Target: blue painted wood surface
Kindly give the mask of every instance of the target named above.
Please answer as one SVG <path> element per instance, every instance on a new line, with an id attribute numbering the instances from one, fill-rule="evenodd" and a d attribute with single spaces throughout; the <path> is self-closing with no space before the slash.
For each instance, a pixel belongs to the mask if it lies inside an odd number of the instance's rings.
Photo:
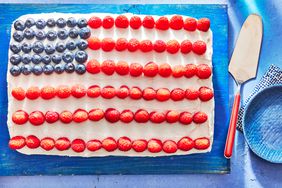
<path id="1" fill-rule="evenodd" d="M 227 40 L 228 28 L 227 7 L 224 5 L 22 5 L 19 4 L 15 5 L 0 5 L 0 9 L 1 13 L 0 18 L 0 37 L 1 41 L 0 46 L 0 84 L 0 108 L 1 112 L 0 116 L 2 123 L 0 127 L 0 175 L 25 175 L 84 174 L 174 174 L 197 173 L 227 173 L 230 169 L 229 161 L 223 157 L 223 152 L 228 124 L 228 74 L 227 70 L 228 62 L 228 44 Z M 128 12 L 139 14 L 153 14 L 157 15 L 172 14 L 181 14 L 195 17 L 197 18 L 206 17 L 210 18 L 212 24 L 211 28 L 213 32 L 214 47 L 213 62 L 213 79 L 215 94 L 215 130 L 213 147 L 212 152 L 205 154 L 197 154 L 185 156 L 162 157 L 152 158 L 147 157 L 143 158 L 135 157 L 97 157 L 89 158 L 46 156 L 28 156 L 9 149 L 7 145 L 9 137 L 6 124 L 7 116 L 7 89 L 6 78 L 8 50 L 8 45 L 10 38 L 10 26 L 13 20 L 24 14 L 33 13 L 41 13 L 44 12 L 86 13 L 95 12 L 123 13 Z"/>

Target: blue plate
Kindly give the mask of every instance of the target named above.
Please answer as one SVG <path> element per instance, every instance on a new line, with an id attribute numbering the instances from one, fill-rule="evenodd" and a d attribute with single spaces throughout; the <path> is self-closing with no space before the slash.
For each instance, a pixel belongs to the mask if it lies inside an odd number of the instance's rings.
<path id="1" fill-rule="evenodd" d="M 243 131 L 247 142 L 252 151 L 257 155 L 262 158 L 268 161 L 275 163 L 282 163 L 282 85 L 277 85 L 265 89 L 258 93 L 250 102 L 246 108 L 243 120 Z"/>

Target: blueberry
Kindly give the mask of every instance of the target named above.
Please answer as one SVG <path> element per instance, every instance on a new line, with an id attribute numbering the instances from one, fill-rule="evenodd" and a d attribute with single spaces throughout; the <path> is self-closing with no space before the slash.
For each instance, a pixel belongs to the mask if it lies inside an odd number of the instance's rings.
<path id="1" fill-rule="evenodd" d="M 58 32 L 58 38 L 62 40 L 66 39 L 68 37 L 68 33 L 66 29 L 60 29 Z"/>
<path id="2" fill-rule="evenodd" d="M 42 29 L 45 28 L 46 24 L 45 20 L 41 19 L 40 19 L 38 20 L 37 20 L 35 24 L 38 29 Z"/>
<path id="3" fill-rule="evenodd" d="M 53 30 L 51 30 L 47 32 L 47 39 L 51 41 L 54 41 L 57 37 L 57 33 Z"/>
<path id="4" fill-rule="evenodd" d="M 29 75 L 32 71 L 32 67 L 29 65 L 27 64 L 21 67 L 21 72 L 25 75 Z"/>
<path id="5" fill-rule="evenodd" d="M 12 43 L 14 44 L 10 44 L 10 49 L 14 54 L 15 52 L 15 54 L 20 52 L 21 50 L 21 45 L 18 43 Z"/>
<path id="6" fill-rule="evenodd" d="M 70 52 L 65 52 L 62 57 L 63 61 L 67 63 L 69 63 L 73 61 L 74 59 L 74 57 L 72 53 Z"/>
<path id="7" fill-rule="evenodd" d="M 71 73 L 75 71 L 75 67 L 73 63 L 69 63 L 65 64 L 65 68 L 64 66 L 66 72 L 69 73 Z"/>
<path id="8" fill-rule="evenodd" d="M 52 44 L 48 44 L 45 46 L 45 50 L 46 54 L 53 54 L 55 51 L 55 49 L 53 45 Z"/>
<path id="9" fill-rule="evenodd" d="M 64 65 L 60 64 L 56 64 L 58 65 L 55 65 L 54 69 L 56 69 L 54 71 L 59 74 L 63 73 L 64 71 Z"/>
<path id="10" fill-rule="evenodd" d="M 56 25 L 56 21 L 52 18 L 51 18 L 47 20 L 47 26 L 50 27 L 54 27 Z"/>
<path id="11" fill-rule="evenodd" d="M 59 64 L 61 62 L 62 58 L 60 55 L 56 54 L 55 53 L 52 57 L 52 61 L 56 64 Z"/>
<path id="12" fill-rule="evenodd" d="M 88 46 L 88 42 L 86 40 L 82 40 L 82 39 L 78 41 L 76 45 L 77 45 L 77 47 L 81 50 L 85 50 Z"/>
<path id="13" fill-rule="evenodd" d="M 76 43 L 73 41 L 69 41 L 66 45 L 66 47 L 67 49 L 72 51 L 73 50 L 76 48 Z"/>
<path id="14" fill-rule="evenodd" d="M 36 41 L 33 45 L 33 51 L 36 53 L 42 53 L 44 50 L 44 46 L 42 42 L 38 41 Z"/>
<path id="15" fill-rule="evenodd" d="M 36 33 L 36 39 L 39 40 L 44 40 L 46 37 L 46 35 L 44 31 L 42 30 L 38 30 Z"/>
<path id="16" fill-rule="evenodd" d="M 23 43 L 21 48 L 24 53 L 28 53 L 31 52 L 32 48 L 31 44 L 27 43 Z"/>
<path id="17" fill-rule="evenodd" d="M 20 67 L 15 65 L 11 67 L 10 72 L 13 76 L 17 76 L 20 75 L 21 71 Z"/>
<path id="18" fill-rule="evenodd" d="M 52 60 L 50 56 L 48 55 L 44 55 L 42 58 L 42 62 L 45 64 L 49 64 Z"/>
<path id="19" fill-rule="evenodd" d="M 74 39 L 75 38 L 79 37 L 78 36 L 78 30 L 74 28 L 73 28 L 69 30 L 69 37 Z"/>
<path id="20" fill-rule="evenodd" d="M 84 64 L 77 64 L 75 68 L 75 71 L 79 74 L 84 74 L 86 72 L 86 68 Z"/>
<path id="21" fill-rule="evenodd" d="M 53 66 L 49 64 L 50 65 L 44 65 L 43 70 L 44 74 L 49 75 L 53 73 L 54 71 L 54 67 Z"/>
<path id="22" fill-rule="evenodd" d="M 38 75 L 42 74 L 43 70 L 41 66 L 39 65 L 34 65 L 32 69 L 32 72 L 36 75 Z"/>
<path id="23" fill-rule="evenodd" d="M 31 59 L 31 60 L 34 64 L 38 64 L 41 63 L 42 59 L 43 58 L 39 55 L 38 54 L 34 54 Z"/>
<path id="24" fill-rule="evenodd" d="M 24 39 L 24 35 L 22 31 L 17 31 L 13 33 L 13 37 L 15 41 L 20 42 Z"/>
<path id="25" fill-rule="evenodd" d="M 82 51 L 77 51 L 75 54 L 75 60 L 79 63 L 83 63 L 87 61 L 88 56 L 86 52 Z"/>
<path id="26" fill-rule="evenodd" d="M 57 52 L 61 52 L 65 51 L 66 47 L 64 43 L 60 42 L 58 42 L 55 47 L 55 50 L 56 48 Z"/>
<path id="27" fill-rule="evenodd" d="M 10 60 L 11 64 L 16 65 L 18 65 L 21 61 L 22 57 L 21 56 L 17 54 L 13 54 L 10 58 Z"/>
<path id="28" fill-rule="evenodd" d="M 86 39 L 90 37 L 91 33 L 90 29 L 86 27 L 82 28 L 79 32 L 79 36 L 83 39 Z"/>
<path id="29" fill-rule="evenodd" d="M 33 18 L 28 18 L 25 23 L 25 26 L 29 28 L 33 26 L 34 24 L 35 26 L 35 22 Z"/>
<path id="30" fill-rule="evenodd" d="M 60 28 L 62 28 L 66 26 L 66 20 L 62 18 L 59 18 L 56 22 L 57 26 Z"/>
<path id="31" fill-rule="evenodd" d="M 14 22 L 14 27 L 16 30 L 23 31 L 25 28 L 25 23 L 23 21 L 19 20 L 18 20 Z"/>
<path id="32" fill-rule="evenodd" d="M 68 27 L 75 27 L 76 25 L 76 19 L 74 17 L 70 17 L 70 19 L 69 17 L 66 23 Z"/>
<path id="33" fill-rule="evenodd" d="M 77 22 L 78 27 L 81 28 L 88 26 L 87 25 L 87 20 L 84 18 L 80 18 Z"/>
<path id="34" fill-rule="evenodd" d="M 35 34 L 34 30 L 30 28 L 26 29 L 24 32 L 24 36 L 25 38 L 30 40 L 34 38 Z"/>
<path id="35" fill-rule="evenodd" d="M 23 54 L 22 57 L 22 62 L 25 64 L 29 64 L 31 61 L 31 56 L 28 54 Z"/>

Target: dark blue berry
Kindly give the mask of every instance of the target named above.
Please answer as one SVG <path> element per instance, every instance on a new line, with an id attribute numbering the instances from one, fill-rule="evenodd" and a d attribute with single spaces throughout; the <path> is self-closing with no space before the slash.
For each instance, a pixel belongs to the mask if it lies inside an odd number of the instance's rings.
<path id="1" fill-rule="evenodd" d="M 20 42 L 24 39 L 24 35 L 22 31 L 17 31 L 13 33 L 13 37 L 15 41 Z"/>
<path id="2" fill-rule="evenodd" d="M 30 65 L 26 64 L 27 65 L 23 65 L 21 68 L 21 72 L 25 75 L 29 75 L 32 71 L 32 67 Z"/>
<path id="3" fill-rule="evenodd" d="M 57 37 L 57 33 L 55 31 L 51 30 L 47 32 L 47 39 L 51 41 L 54 41 Z"/>
<path id="4" fill-rule="evenodd" d="M 11 64 L 16 65 L 17 65 L 21 62 L 22 58 L 21 56 L 17 54 L 13 54 L 10 58 L 10 60 Z"/>
<path id="5" fill-rule="evenodd" d="M 53 73 L 54 71 L 54 67 L 53 66 L 49 64 L 50 65 L 44 65 L 43 70 L 44 74 L 49 75 Z"/>
<path id="6" fill-rule="evenodd" d="M 42 74 L 43 70 L 42 66 L 38 65 L 34 65 L 32 69 L 32 71 L 35 75 L 39 75 Z"/>
<path id="7" fill-rule="evenodd" d="M 61 52 L 65 51 L 66 47 L 64 43 L 60 42 L 58 42 L 55 47 L 55 48 L 57 52 Z"/>
<path id="8" fill-rule="evenodd" d="M 66 26 L 66 20 L 62 18 L 59 18 L 56 22 L 57 26 L 60 28 L 62 28 Z"/>
<path id="9" fill-rule="evenodd" d="M 66 47 L 67 49 L 72 51 L 73 50 L 76 48 L 76 43 L 73 41 L 69 41 L 66 45 Z"/>
<path id="10" fill-rule="evenodd" d="M 53 55 L 52 56 L 52 60 L 55 64 L 59 64 L 61 62 L 62 58 L 60 55 L 56 54 L 55 54 Z"/>
<path id="11" fill-rule="evenodd" d="M 57 64 L 57 66 L 56 64 L 54 68 L 56 73 L 60 74 L 64 72 L 64 65 L 60 64 Z"/>
<path id="12" fill-rule="evenodd" d="M 14 54 L 15 52 L 15 54 L 20 52 L 21 50 L 21 45 L 18 43 L 12 43 L 14 44 L 10 44 L 10 49 Z"/>
<path id="13" fill-rule="evenodd" d="M 25 26 L 29 28 L 33 26 L 34 24 L 35 26 L 35 22 L 33 18 L 28 18 L 25 23 Z"/>
<path id="14" fill-rule="evenodd" d="M 44 40 L 46 37 L 46 35 L 44 31 L 42 30 L 38 30 L 36 33 L 36 39 L 39 40 Z"/>
<path id="15" fill-rule="evenodd" d="M 33 45 L 33 51 L 36 53 L 42 53 L 44 50 L 44 46 L 42 42 L 38 41 L 36 41 Z"/>
<path id="16" fill-rule="evenodd" d="M 81 28 L 88 26 L 87 25 L 87 20 L 84 18 L 80 18 L 77 22 L 78 27 Z"/>
<path id="17" fill-rule="evenodd" d="M 55 49 L 53 45 L 52 44 L 48 44 L 45 46 L 45 50 L 46 54 L 53 54 L 55 51 Z"/>
<path id="18" fill-rule="evenodd" d="M 88 46 L 88 42 L 86 40 L 82 40 L 82 39 L 77 42 L 77 47 L 81 50 L 85 50 Z"/>
<path id="19" fill-rule="evenodd" d="M 10 72 L 13 76 L 17 76 L 21 74 L 21 70 L 19 66 L 14 65 L 14 66 L 11 67 Z"/>
<path id="20" fill-rule="evenodd" d="M 73 17 L 69 17 L 71 18 L 68 18 L 67 22 L 66 22 L 68 27 L 75 27 L 76 25 L 76 19 Z"/>
<path id="21" fill-rule="evenodd" d="M 80 74 L 84 74 L 86 72 L 86 68 L 84 64 L 77 64 L 75 68 L 76 73 Z"/>
<path id="22" fill-rule="evenodd" d="M 82 51 L 77 51 L 75 54 L 75 60 L 79 63 L 83 63 L 87 61 L 88 56 L 86 52 Z"/>
<path id="23" fill-rule="evenodd" d="M 27 43 L 23 43 L 21 48 L 24 53 L 28 53 L 31 52 L 32 48 L 31 44 Z"/>
<path id="24" fill-rule="evenodd" d="M 82 28 L 79 32 L 79 36 L 83 39 L 86 39 L 90 37 L 91 33 L 90 29 L 86 27 Z"/>
<path id="25" fill-rule="evenodd" d="M 73 61 L 74 59 L 74 55 L 70 52 L 65 52 L 62 57 L 63 61 L 67 63 L 69 63 Z"/>
<path id="26" fill-rule="evenodd" d="M 52 60 L 50 56 L 48 55 L 44 55 L 42 58 L 42 62 L 45 64 L 49 64 Z"/>
<path id="27" fill-rule="evenodd" d="M 42 29 L 45 28 L 46 24 L 45 20 L 41 19 L 40 19 L 38 20 L 37 20 L 35 24 L 38 29 Z"/>
<path id="28" fill-rule="evenodd" d="M 16 30 L 23 31 L 25 28 L 25 23 L 23 21 L 19 20 L 18 20 L 14 22 L 14 27 Z"/>
<path id="29" fill-rule="evenodd" d="M 23 54 L 22 57 L 22 62 L 25 64 L 29 64 L 31 61 L 31 56 L 28 54 Z"/>
<path id="30" fill-rule="evenodd" d="M 75 38 L 79 37 L 78 36 L 78 30 L 74 28 L 73 28 L 69 30 L 69 37 L 74 39 Z"/>
<path id="31" fill-rule="evenodd" d="M 75 67 L 73 63 L 69 63 L 65 64 L 65 68 L 64 66 L 66 72 L 69 73 L 71 73 L 75 71 Z"/>
<path id="32" fill-rule="evenodd" d="M 30 40 L 34 38 L 35 34 L 34 30 L 30 28 L 26 29 L 24 32 L 24 36 L 25 38 Z"/>
<path id="33" fill-rule="evenodd" d="M 50 27 L 54 27 L 56 25 L 56 21 L 52 18 L 51 18 L 47 20 L 47 26 Z"/>
<path id="34" fill-rule="evenodd" d="M 68 33 L 66 29 L 60 29 L 57 34 L 59 39 L 63 40 L 67 38 L 68 37 Z"/>
<path id="35" fill-rule="evenodd" d="M 31 59 L 31 60 L 34 64 L 38 64 L 41 63 L 42 59 L 43 58 L 39 55 L 38 54 L 34 54 Z"/>

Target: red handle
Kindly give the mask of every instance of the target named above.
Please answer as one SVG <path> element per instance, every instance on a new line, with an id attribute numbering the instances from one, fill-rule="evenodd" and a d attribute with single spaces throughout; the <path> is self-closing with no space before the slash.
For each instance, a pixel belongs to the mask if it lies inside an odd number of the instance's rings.
<path id="1" fill-rule="evenodd" d="M 234 141 L 235 136 L 236 128 L 237 121 L 239 108 L 240 104 L 240 92 L 238 92 L 235 96 L 234 102 L 230 119 L 229 127 L 226 142 L 225 147 L 224 156 L 229 159 L 232 155 L 232 152 Z"/>

